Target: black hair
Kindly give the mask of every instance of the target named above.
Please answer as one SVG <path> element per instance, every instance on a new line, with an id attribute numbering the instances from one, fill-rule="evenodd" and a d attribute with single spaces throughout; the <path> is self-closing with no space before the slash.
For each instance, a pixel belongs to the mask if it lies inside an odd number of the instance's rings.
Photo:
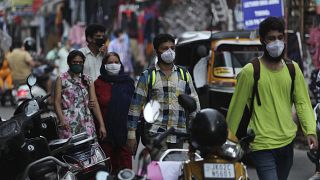
<path id="1" fill-rule="evenodd" d="M 170 42 L 175 43 L 175 40 L 173 36 L 169 34 L 160 34 L 156 36 L 153 40 L 153 46 L 156 51 L 157 51 L 160 45 L 161 44 L 165 42 Z"/>
<path id="2" fill-rule="evenodd" d="M 119 60 L 121 63 L 120 58 L 120 57 L 118 53 L 114 52 L 108 52 L 110 53 L 106 53 L 103 58 L 102 61 L 103 64 L 107 62 L 106 61 L 110 58 L 108 57 L 115 56 L 119 59 Z"/>
<path id="3" fill-rule="evenodd" d="M 119 38 L 117 37 L 121 36 L 119 35 L 125 32 L 121 29 L 119 29 L 114 32 L 115 37 Z"/>
<path id="4" fill-rule="evenodd" d="M 67 62 L 69 66 L 70 64 L 75 57 L 78 56 L 79 56 L 85 61 L 86 58 L 82 52 L 78 50 L 73 50 L 68 54 L 67 58 Z"/>
<path id="5" fill-rule="evenodd" d="M 264 20 L 259 24 L 259 34 L 261 38 L 261 39 L 265 39 L 265 38 L 268 33 L 269 32 L 273 30 L 278 31 L 282 33 L 284 33 L 284 28 L 285 30 L 284 24 L 284 20 L 280 18 L 276 17 L 274 17 L 270 16 Z"/>
<path id="6" fill-rule="evenodd" d="M 71 60 L 72 61 L 76 56 L 80 56 L 85 62 L 85 57 L 83 53 L 81 51 L 77 50 L 72 50 L 67 57 L 67 62 L 70 67 Z M 81 75 L 81 79 L 82 83 L 86 86 L 87 90 L 89 87 L 89 82 L 85 79 L 83 75 Z"/>
<path id="7" fill-rule="evenodd" d="M 119 74 L 123 74 L 124 72 L 124 67 L 121 61 L 119 54 L 115 52 L 108 52 L 110 53 L 106 53 L 104 56 L 102 60 L 102 65 L 106 63 L 106 61 L 112 56 L 116 56 L 119 60 L 119 64 L 120 62 L 121 66 Z"/>
<path id="8" fill-rule="evenodd" d="M 98 32 L 105 32 L 106 30 L 106 29 L 103 25 L 99 24 L 91 24 L 89 25 L 88 25 L 85 31 L 86 41 L 88 38 L 89 37 L 93 37 L 95 33 L 96 34 Z"/>

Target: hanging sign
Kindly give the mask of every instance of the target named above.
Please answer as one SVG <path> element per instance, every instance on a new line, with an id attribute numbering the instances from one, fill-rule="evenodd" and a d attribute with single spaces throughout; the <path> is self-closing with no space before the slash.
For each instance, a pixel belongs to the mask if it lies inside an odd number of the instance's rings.
<path id="1" fill-rule="evenodd" d="M 245 29 L 249 30 L 253 30 L 258 29 L 259 25 L 260 22 L 264 20 L 267 16 L 283 17 L 284 13 L 283 12 L 283 1 L 281 0 L 242 0 L 242 8 L 244 20 Z"/>

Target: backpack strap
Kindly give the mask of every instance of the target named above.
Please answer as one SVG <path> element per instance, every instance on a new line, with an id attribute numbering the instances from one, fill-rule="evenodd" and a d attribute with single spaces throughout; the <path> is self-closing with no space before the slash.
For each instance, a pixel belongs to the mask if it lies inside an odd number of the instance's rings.
<path id="1" fill-rule="evenodd" d="M 155 83 L 156 77 L 156 69 L 155 67 L 151 67 L 147 69 L 148 73 L 148 78 L 147 82 L 148 86 L 147 101 L 151 100 L 150 99 L 150 97 L 151 91 Z M 187 94 L 191 94 L 191 90 L 189 85 L 190 77 L 188 74 L 188 72 L 184 67 L 178 66 L 177 65 L 178 76 L 183 80 L 187 82 L 186 84 L 185 93 Z"/>
<path id="2" fill-rule="evenodd" d="M 178 74 L 179 72 L 178 76 L 180 73 L 180 78 L 185 81 L 186 81 L 185 93 L 189 95 L 191 94 L 191 90 L 189 85 L 190 77 L 188 74 L 188 72 L 186 68 L 181 66 L 177 66 Z"/>
<path id="3" fill-rule="evenodd" d="M 285 63 L 289 71 L 292 83 L 291 84 L 291 92 L 290 90 L 291 94 L 290 94 L 291 96 L 292 103 L 294 100 L 293 94 L 294 88 L 295 76 L 296 76 L 294 64 L 293 64 L 292 60 L 285 58 L 284 61 L 285 59 Z"/>
<path id="4" fill-rule="evenodd" d="M 251 62 L 253 65 L 254 74 L 253 72 L 254 81 L 252 93 L 252 97 L 250 107 L 252 109 L 253 111 L 253 108 L 252 108 L 251 107 L 253 107 L 253 101 L 255 95 L 257 98 L 257 102 L 259 106 L 261 106 L 261 102 L 258 89 L 258 82 L 260 78 L 260 62 L 258 58 L 256 58 Z"/>
<path id="5" fill-rule="evenodd" d="M 241 139 L 247 135 L 247 129 L 251 118 L 253 113 L 254 107 L 254 99 L 256 95 L 257 97 L 258 105 L 261 106 L 261 103 L 258 91 L 258 81 L 260 78 L 260 62 L 258 58 L 255 58 L 250 62 L 253 66 L 253 72 L 254 82 L 252 88 L 252 92 L 251 96 L 250 105 L 246 105 L 244 111 L 243 115 L 239 124 L 238 130 L 237 130 L 236 134 L 237 138 Z"/>
<path id="6" fill-rule="evenodd" d="M 148 102 L 150 100 L 150 96 L 152 88 L 155 83 L 156 75 L 156 69 L 155 67 L 151 67 L 147 69 L 148 73 L 148 81 L 147 79 L 148 84 L 147 99 Z"/>

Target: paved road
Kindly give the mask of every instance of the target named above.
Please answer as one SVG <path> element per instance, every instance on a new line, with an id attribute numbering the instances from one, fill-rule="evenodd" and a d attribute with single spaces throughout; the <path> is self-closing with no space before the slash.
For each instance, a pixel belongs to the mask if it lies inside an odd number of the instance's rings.
<path id="1" fill-rule="evenodd" d="M 306 155 L 306 151 L 304 150 L 295 149 L 295 153 L 293 165 L 288 180 L 306 180 L 311 176 L 313 175 L 314 169 L 315 168 L 313 164 L 309 161 Z M 7 119 L 9 119 L 12 115 L 14 111 L 14 109 L 9 107 L 0 107 L 0 117 Z M 251 168 L 249 168 L 249 176 L 251 180 L 258 180 L 258 178 L 255 169 Z M 142 146 L 138 147 L 141 151 L 142 147 Z M 136 161 L 134 161 L 134 166 L 135 168 Z"/>

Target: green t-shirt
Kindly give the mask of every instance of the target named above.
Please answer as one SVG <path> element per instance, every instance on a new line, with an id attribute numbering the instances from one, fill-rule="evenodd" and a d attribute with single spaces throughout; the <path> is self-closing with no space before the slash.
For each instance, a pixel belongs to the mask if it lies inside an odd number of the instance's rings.
<path id="1" fill-rule="evenodd" d="M 267 69 L 263 63 L 260 63 L 260 78 L 258 82 L 258 89 L 261 102 L 261 107 L 257 103 L 257 97 L 254 98 L 254 110 L 248 127 L 251 128 L 255 131 L 256 135 L 254 142 L 251 145 L 252 150 L 272 149 L 282 147 L 292 142 L 296 135 L 297 127 L 292 118 L 292 108 L 293 103 L 290 96 L 292 82 L 289 71 L 285 64 L 282 69 L 275 71 Z M 227 122 L 231 131 L 235 134 L 237 130 L 246 104 L 249 106 L 252 93 L 252 89 L 254 81 L 253 74 L 253 65 L 249 62 L 237 76 L 237 85 L 230 104 L 227 116 Z M 303 74 L 302 73 L 298 65 L 294 62 L 296 74 L 294 92 L 294 102 L 299 120 L 303 131 L 305 135 L 312 134 L 316 134 L 316 123 Z"/>

